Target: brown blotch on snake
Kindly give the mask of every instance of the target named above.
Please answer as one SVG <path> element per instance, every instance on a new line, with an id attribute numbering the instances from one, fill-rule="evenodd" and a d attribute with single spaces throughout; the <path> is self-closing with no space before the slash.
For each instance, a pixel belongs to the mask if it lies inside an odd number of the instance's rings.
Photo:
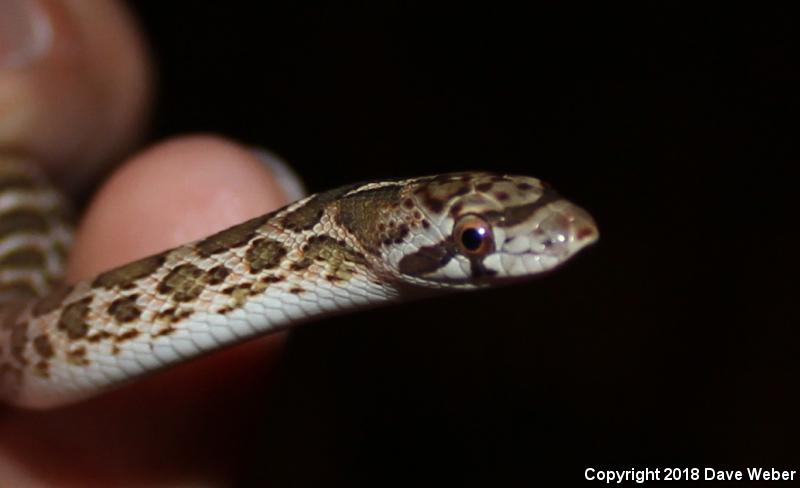
<path id="1" fill-rule="evenodd" d="M 257 233 L 257 229 L 261 227 L 271 218 L 273 214 L 268 214 L 263 216 L 257 217 L 240 224 L 219 232 L 198 242 L 195 247 L 201 256 L 208 256 L 242 246 L 251 240 Z"/>
<path id="2" fill-rule="evenodd" d="M 176 327 L 169 326 L 151 335 L 154 339 L 155 338 L 167 336 L 177 331 Z"/>
<path id="3" fill-rule="evenodd" d="M 225 279 L 231 272 L 228 268 L 223 265 L 218 265 L 208 271 L 206 278 L 207 283 L 210 285 L 216 285 L 222 283 Z"/>
<path id="4" fill-rule="evenodd" d="M 205 274 L 203 270 L 192 264 L 184 264 L 175 268 L 167 274 L 159 284 L 157 288 L 158 293 L 169 296 L 174 302 L 188 302 L 197 298 L 206 286 L 206 282 L 202 279 Z"/>
<path id="5" fill-rule="evenodd" d="M 335 189 L 320 193 L 313 196 L 304 204 L 283 216 L 281 220 L 283 225 L 290 230 L 298 231 L 310 229 L 321 220 L 326 208 L 333 202 L 360 185 L 350 185 L 345 187 Z"/>
<path id="6" fill-rule="evenodd" d="M 289 266 L 290 270 L 297 272 L 302 271 L 306 269 L 311 266 L 313 260 L 303 258 L 303 259 L 293 262 Z"/>
<path id="7" fill-rule="evenodd" d="M 420 197 L 421 203 L 430 211 L 437 214 L 442 212 L 446 204 L 455 197 L 463 195 L 470 191 L 470 185 L 462 180 L 460 177 L 446 177 L 441 179 L 435 179 L 429 182 L 421 184 L 419 188 L 415 191 L 416 195 Z"/>
<path id="8" fill-rule="evenodd" d="M 435 245 L 422 247 L 415 253 L 404 256 L 399 263 L 399 271 L 410 276 L 418 276 L 435 271 L 443 267 L 449 262 L 453 255 L 448 246 L 444 244 Z"/>
<path id="9" fill-rule="evenodd" d="M 43 266 L 46 260 L 44 255 L 40 250 L 32 248 L 21 248 L 10 253 L 0 258 L 0 269 L 27 268 L 39 268 Z"/>
<path id="10" fill-rule="evenodd" d="M 288 251 L 280 242 L 265 238 L 253 242 L 246 252 L 245 259 L 249 267 L 251 273 L 257 273 L 263 270 L 277 267 Z"/>
<path id="11" fill-rule="evenodd" d="M 157 320 L 165 321 L 169 323 L 173 323 L 185 318 L 187 318 L 195 312 L 193 310 L 188 308 L 178 309 L 172 307 L 159 313 L 155 316 Z"/>
<path id="12" fill-rule="evenodd" d="M 134 339 L 140 335 L 139 331 L 134 329 L 130 329 L 114 337 L 114 341 L 118 343 L 124 342 L 128 340 Z"/>
<path id="13" fill-rule="evenodd" d="M 103 330 L 99 330 L 94 332 L 86 337 L 86 341 L 90 343 L 96 343 L 107 339 L 113 336 L 108 332 Z"/>
<path id="14" fill-rule="evenodd" d="M 487 192 L 493 188 L 494 184 L 493 182 L 485 182 L 479 184 L 475 187 L 477 191 L 483 192 Z"/>
<path id="15" fill-rule="evenodd" d="M 221 294 L 222 293 L 226 295 L 233 295 L 238 292 L 245 290 L 249 292 L 250 288 L 250 283 L 239 283 L 241 284 L 236 284 L 225 288 L 221 290 Z"/>
<path id="16" fill-rule="evenodd" d="M 90 305 L 93 297 L 89 296 L 68 305 L 63 309 L 57 325 L 58 330 L 65 332 L 69 338 L 74 340 L 82 338 L 87 335 L 88 327 L 86 322 Z"/>
<path id="17" fill-rule="evenodd" d="M 156 314 L 156 320 L 160 320 L 168 322 L 173 322 L 177 321 L 180 316 L 180 312 L 175 307 L 171 307 Z"/>
<path id="18" fill-rule="evenodd" d="M 49 223 L 47 217 L 38 211 L 25 208 L 21 208 L 3 213 L 0 222 L 0 237 L 5 237 L 12 234 L 19 233 L 45 233 L 49 228 Z"/>
<path id="19" fill-rule="evenodd" d="M 138 298 L 139 294 L 135 294 L 119 298 L 113 301 L 108 308 L 108 313 L 114 318 L 115 322 L 121 324 L 133 321 L 139 318 L 141 314 L 141 310 L 137 307 L 136 302 Z"/>
<path id="20" fill-rule="evenodd" d="M 398 228 L 395 237 L 394 242 L 399 244 L 402 240 L 406 238 L 410 232 L 410 227 L 406 224 L 401 224 Z"/>
<path id="21" fill-rule="evenodd" d="M 33 342 L 34 349 L 40 357 L 47 359 L 51 358 L 54 354 L 54 350 L 51 341 L 47 335 L 42 334 L 36 337 Z"/>
<path id="22" fill-rule="evenodd" d="M 232 298 L 233 302 L 219 310 L 216 312 L 224 314 L 241 307 L 245 304 L 247 298 L 254 293 L 252 283 L 242 283 L 240 284 L 231 286 L 222 290 L 222 293 L 228 295 Z"/>
<path id="23" fill-rule="evenodd" d="M 152 274 L 162 266 L 166 260 L 167 252 L 147 257 L 119 267 L 101 274 L 93 281 L 92 286 L 96 288 L 100 287 L 110 289 L 117 287 L 124 289 L 128 289 L 134 286 L 137 280 Z"/>
<path id="24" fill-rule="evenodd" d="M 309 240 L 303 249 L 303 259 L 297 264 L 307 267 L 313 262 L 324 264 L 329 275 L 333 276 L 339 280 L 346 281 L 350 279 L 358 266 L 366 263 L 366 259 L 362 254 L 346 245 L 344 242 L 322 235 Z"/>
<path id="25" fill-rule="evenodd" d="M 71 364 L 79 366 L 85 366 L 90 363 L 86 357 L 87 352 L 85 346 L 81 346 L 67 352 L 66 359 Z"/>

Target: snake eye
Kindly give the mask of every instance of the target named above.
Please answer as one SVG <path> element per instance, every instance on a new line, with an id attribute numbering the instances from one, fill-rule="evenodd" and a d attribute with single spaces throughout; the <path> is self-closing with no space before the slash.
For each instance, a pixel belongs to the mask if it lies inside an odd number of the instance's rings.
<path id="1" fill-rule="evenodd" d="M 483 219 L 474 215 L 468 215 L 461 218 L 457 223 L 454 230 L 454 238 L 461 252 L 466 255 L 471 256 L 482 256 L 487 254 L 493 250 L 494 246 L 494 241 L 489 224 Z"/>

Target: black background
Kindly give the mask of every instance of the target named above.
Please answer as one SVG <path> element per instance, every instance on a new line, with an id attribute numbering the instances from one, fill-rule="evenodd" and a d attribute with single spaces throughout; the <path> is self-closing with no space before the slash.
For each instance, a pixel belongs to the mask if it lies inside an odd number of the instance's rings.
<path id="1" fill-rule="evenodd" d="M 524 285 L 376 310 L 313 324 L 293 332 L 277 378 L 266 390 L 270 406 L 252 426 L 254 453 L 241 470 L 241 484 L 279 486 L 416 486 L 425 481 L 447 486 L 526 486 L 582 480 L 585 468 L 766 466 L 796 469 L 800 466 L 797 270 L 794 261 L 798 240 L 796 152 L 800 57 L 791 34 L 797 23 L 787 10 L 668 4 L 607 7 L 553 2 L 532 6 L 367 2 L 357 5 L 302 5 L 298 2 L 130 2 L 149 38 L 161 76 L 152 139 L 193 131 L 211 131 L 271 149 L 290 161 L 313 192 L 364 179 L 478 169 L 538 175 L 596 215 L 602 241 L 558 272 Z"/>

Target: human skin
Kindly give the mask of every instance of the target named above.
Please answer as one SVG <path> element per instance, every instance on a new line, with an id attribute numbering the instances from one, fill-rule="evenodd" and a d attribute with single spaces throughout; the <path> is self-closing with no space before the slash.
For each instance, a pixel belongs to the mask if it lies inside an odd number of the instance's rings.
<path id="1" fill-rule="evenodd" d="M 283 335 L 275 335 L 212 355 L 146 379 L 106 395 L 70 407 L 44 412 L 28 412 L 0 406 L 0 486 L 222 486 L 231 484 L 247 459 L 248 412 L 261 409 L 253 397 L 253 384 L 264 385 L 281 345 Z M 0 66 L 0 153 L 21 154 L 46 167 L 56 180 L 74 193 L 82 190 L 91 173 L 131 148 L 141 133 L 151 89 L 149 63 L 135 24 L 119 2 L 68 0 L 2 0 L 0 8 Z M 159 143 L 124 160 L 93 196 L 81 219 L 68 267 L 68 280 L 74 281 L 140 257 L 199 238 L 286 204 L 289 196 L 269 166 L 250 149 L 214 135 L 190 135 Z M 49 41 L 30 50 L 31 36 L 6 26 L 29 20 L 31 4 L 38 19 L 50 27 Z M 18 32 L 13 39 L 2 32 Z"/>

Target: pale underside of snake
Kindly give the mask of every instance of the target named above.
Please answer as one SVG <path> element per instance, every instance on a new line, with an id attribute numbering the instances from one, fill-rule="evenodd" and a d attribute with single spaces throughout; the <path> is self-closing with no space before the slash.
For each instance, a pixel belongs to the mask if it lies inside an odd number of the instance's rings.
<path id="1" fill-rule="evenodd" d="M 536 178 L 471 172 L 354 184 L 311 196 L 198 241 L 148 257 L 100 274 L 96 278 L 69 285 L 61 283 L 64 258 L 71 240 L 70 228 L 64 221 L 63 200 L 47 183 L 39 172 L 18 160 L 0 160 L 0 308 L 0 399 L 23 408 L 49 408 L 72 403 L 120 386 L 134 379 L 218 349 L 320 317 L 443 291 L 474 289 L 514 281 L 553 269 L 599 237 L 593 218 Z"/>

